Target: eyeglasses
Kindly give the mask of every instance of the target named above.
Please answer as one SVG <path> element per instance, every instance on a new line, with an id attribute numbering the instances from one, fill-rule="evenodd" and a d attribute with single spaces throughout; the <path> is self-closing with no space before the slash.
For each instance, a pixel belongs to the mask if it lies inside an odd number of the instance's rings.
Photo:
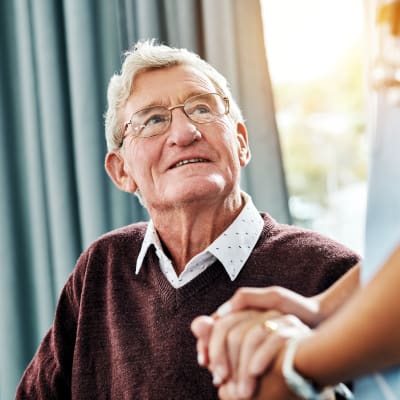
<path id="1" fill-rule="evenodd" d="M 129 135 L 136 137 L 147 138 L 165 133 L 169 127 L 172 120 L 172 110 L 178 108 L 182 108 L 186 116 L 193 122 L 199 124 L 204 124 L 216 121 L 222 116 L 229 113 L 229 99 L 217 93 L 207 93 L 190 97 L 182 104 L 175 105 L 170 107 L 161 106 L 154 106 L 143 109 L 134 113 L 129 121 L 125 123 L 125 131 L 122 141 Z"/>

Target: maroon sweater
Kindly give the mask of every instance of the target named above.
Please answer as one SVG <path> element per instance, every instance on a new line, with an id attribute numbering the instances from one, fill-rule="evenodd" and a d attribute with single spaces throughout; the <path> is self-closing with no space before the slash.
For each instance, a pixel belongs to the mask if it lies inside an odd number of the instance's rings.
<path id="1" fill-rule="evenodd" d="M 199 367 L 196 361 L 195 340 L 190 331 L 190 322 L 198 315 L 211 313 L 241 286 L 257 286 L 280 285 L 307 296 L 315 295 L 328 287 L 358 261 L 358 256 L 343 246 L 317 234 L 291 226 L 278 224 L 266 214 L 262 214 L 265 222 L 261 237 L 237 279 L 232 282 L 218 260 L 192 281 L 178 289 L 174 289 L 162 275 L 153 246 L 148 252 L 140 273 L 135 276 L 135 264 L 146 229 L 146 223 L 134 224 L 104 235 L 91 245 L 80 257 L 60 296 L 53 325 L 43 340 L 36 354 L 24 374 L 17 390 L 16 399 L 114 399 L 161 399 L 186 400 L 217 399 L 217 394 L 208 371 Z"/>

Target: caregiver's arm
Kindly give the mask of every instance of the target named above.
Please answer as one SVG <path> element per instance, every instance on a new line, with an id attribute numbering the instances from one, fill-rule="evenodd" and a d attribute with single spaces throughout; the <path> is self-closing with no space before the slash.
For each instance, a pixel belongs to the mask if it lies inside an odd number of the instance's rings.
<path id="1" fill-rule="evenodd" d="M 398 307 L 398 284 L 400 280 L 400 246 L 385 263 L 380 271 L 368 285 L 358 291 L 339 311 L 323 322 L 308 336 L 299 341 L 294 360 L 294 367 L 302 375 L 321 387 L 331 386 L 342 381 L 348 381 L 365 374 L 384 369 L 393 366 L 400 366 L 400 307 Z M 290 391 L 286 384 L 282 374 L 282 363 L 286 350 L 285 346 L 281 347 L 277 354 L 271 357 L 271 349 L 275 351 L 274 341 L 267 339 L 257 345 L 264 351 L 258 353 L 257 360 L 250 360 L 249 369 L 259 376 L 268 371 L 261 379 L 256 399 L 266 399 L 273 398 L 277 400 L 290 398 Z M 235 397 L 235 389 L 246 383 L 247 378 L 245 373 L 239 379 L 238 384 L 234 386 L 233 391 L 229 389 L 229 382 L 218 390 L 221 399 L 248 398 L 237 393 Z"/>
<path id="2" fill-rule="evenodd" d="M 229 301 L 225 303 L 217 310 L 216 314 L 222 316 L 232 312 L 242 310 L 248 308 L 254 308 L 266 310 L 273 309 L 286 314 L 294 314 L 311 327 L 315 326 L 338 310 L 350 297 L 359 286 L 360 264 L 358 263 L 329 288 L 320 294 L 316 296 L 308 298 L 284 288 L 275 286 L 264 288 L 240 288 Z"/>
<path id="3" fill-rule="evenodd" d="M 311 337 L 303 340 L 300 344 L 295 356 L 295 369 L 322 385 L 331 384 L 352 379 L 361 375 L 400 364 L 400 311 L 399 302 L 400 262 L 400 245 L 388 259 L 374 278 L 351 299 L 348 304 L 337 313 L 319 326 Z"/>

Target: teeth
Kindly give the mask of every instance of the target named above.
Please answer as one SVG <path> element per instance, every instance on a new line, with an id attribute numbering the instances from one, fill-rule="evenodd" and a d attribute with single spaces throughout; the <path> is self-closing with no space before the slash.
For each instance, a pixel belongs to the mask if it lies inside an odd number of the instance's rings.
<path id="1" fill-rule="evenodd" d="M 174 165 L 174 167 L 177 167 L 185 165 L 190 163 L 207 162 L 207 160 L 199 158 L 195 158 L 193 159 L 185 160 L 181 161 Z"/>

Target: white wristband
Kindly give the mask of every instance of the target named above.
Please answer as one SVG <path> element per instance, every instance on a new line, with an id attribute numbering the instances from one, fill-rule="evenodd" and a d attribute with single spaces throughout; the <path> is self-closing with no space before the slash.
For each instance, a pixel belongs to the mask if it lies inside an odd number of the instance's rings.
<path id="1" fill-rule="evenodd" d="M 334 388 L 330 387 L 324 388 L 321 392 L 316 390 L 311 380 L 305 378 L 294 369 L 294 358 L 299 343 L 305 336 L 303 335 L 292 338 L 288 342 L 282 365 L 282 373 L 286 383 L 291 390 L 297 395 L 306 400 L 323 400 L 332 399 L 332 394 L 333 390 L 337 390 L 346 399 L 352 399 L 353 397 L 352 393 L 345 385 L 341 383 Z"/>

